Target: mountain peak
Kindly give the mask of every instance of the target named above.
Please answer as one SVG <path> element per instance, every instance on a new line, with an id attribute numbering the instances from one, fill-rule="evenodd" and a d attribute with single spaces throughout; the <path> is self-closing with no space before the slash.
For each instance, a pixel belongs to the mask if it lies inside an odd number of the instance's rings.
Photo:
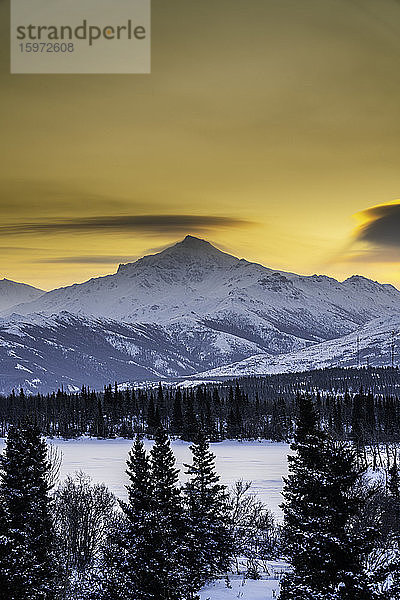
<path id="1" fill-rule="evenodd" d="M 182 241 L 178 242 L 173 246 L 168 249 L 177 248 L 182 248 L 193 251 L 209 251 L 211 250 L 220 252 L 216 247 L 206 240 L 191 235 L 187 235 Z"/>
<path id="2" fill-rule="evenodd" d="M 206 274 L 219 268 L 228 268 L 239 262 L 239 259 L 218 249 L 209 242 L 203 239 L 188 234 L 184 239 L 165 249 L 158 253 L 145 256 L 134 263 L 119 265 L 118 274 L 132 276 L 132 274 L 137 274 L 145 269 L 147 274 L 147 269 L 152 269 L 156 268 L 159 274 L 161 269 L 165 272 L 174 270 L 177 274 L 178 280 L 189 282 L 193 276 L 198 279 L 203 278 Z"/>
<path id="3" fill-rule="evenodd" d="M 206 244 L 210 245 L 211 244 L 207 241 L 201 238 L 188 234 L 185 237 L 180 243 L 188 245 L 195 244 Z"/>
<path id="4" fill-rule="evenodd" d="M 154 256 L 159 258 L 172 257 L 181 261 L 210 262 L 215 264 L 215 266 L 229 263 L 230 264 L 236 263 L 239 259 L 229 254 L 222 251 L 211 243 L 203 239 L 188 234 L 183 240 L 166 249 L 159 254 Z"/>
<path id="5" fill-rule="evenodd" d="M 349 277 L 342 283 L 350 285 L 367 288 L 367 287 L 374 288 L 381 285 L 377 282 L 360 275 L 353 275 Z"/>

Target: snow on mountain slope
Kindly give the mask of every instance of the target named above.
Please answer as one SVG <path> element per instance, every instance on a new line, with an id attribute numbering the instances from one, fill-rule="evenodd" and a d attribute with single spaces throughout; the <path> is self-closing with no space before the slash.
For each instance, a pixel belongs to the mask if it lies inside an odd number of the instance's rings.
<path id="1" fill-rule="evenodd" d="M 262 375 L 289 372 L 301 372 L 318 368 L 338 366 L 342 367 L 367 366 L 390 366 L 392 358 L 392 346 L 394 350 L 394 360 L 397 366 L 400 362 L 400 315 L 387 318 L 376 318 L 355 332 L 334 340 L 329 340 L 295 352 L 274 357 L 266 354 L 259 354 L 236 363 L 198 374 L 195 378 L 235 377 L 249 375 Z"/>
<path id="2" fill-rule="evenodd" d="M 45 292 L 37 288 L 22 283 L 18 283 L 4 278 L 5 279 L 0 280 L 0 311 L 8 309 L 18 304 L 32 301 L 43 295 Z"/>
<path id="3" fill-rule="evenodd" d="M 0 322 L 0 391 L 7 392 L 13 387 L 46 391 L 61 385 L 79 387 L 84 383 L 98 388 L 111 381 L 140 381 L 178 378 L 206 372 L 214 376 L 304 369 L 333 364 L 353 364 L 357 334 L 364 340 L 365 348 L 369 348 L 369 339 L 378 340 L 371 352 L 371 364 L 387 364 L 387 336 L 392 320 L 400 315 L 400 292 L 392 286 L 379 284 L 359 276 L 352 277 L 341 283 L 323 275 L 304 276 L 272 270 L 222 252 L 206 241 L 187 236 L 183 241 L 159 253 L 119 267 L 117 273 L 43 294 L 35 289 L 36 299 L 2 311 Z"/>
<path id="4" fill-rule="evenodd" d="M 318 342 L 346 335 L 377 316 L 394 314 L 400 310 L 400 292 L 390 285 L 383 285 L 358 276 L 352 277 L 342 283 L 325 276 L 304 276 L 276 271 L 222 252 L 204 240 L 188 236 L 183 241 L 159 253 L 119 267 L 117 273 L 46 293 L 37 300 L 17 306 L 12 311 L 25 315 L 34 312 L 52 314 L 64 311 L 79 315 L 118 320 L 128 323 L 150 323 L 178 328 L 182 327 L 183 332 L 200 325 L 260 346 L 266 353 L 277 354 L 291 352 Z"/>
<path id="5" fill-rule="evenodd" d="M 125 324 L 117 321 L 89 318 L 64 312 L 53 316 L 33 314 L 26 317 L 16 316 L 0 321 L 0 393 L 7 393 L 12 389 L 24 388 L 28 392 L 55 390 L 63 385 L 67 389 L 80 388 L 83 384 L 101 389 L 103 385 L 116 381 L 144 381 L 186 376 L 208 368 L 222 365 L 262 351 L 260 346 L 229 334 L 221 333 L 201 324 L 185 329 L 180 326 L 167 327 L 155 324 Z"/>

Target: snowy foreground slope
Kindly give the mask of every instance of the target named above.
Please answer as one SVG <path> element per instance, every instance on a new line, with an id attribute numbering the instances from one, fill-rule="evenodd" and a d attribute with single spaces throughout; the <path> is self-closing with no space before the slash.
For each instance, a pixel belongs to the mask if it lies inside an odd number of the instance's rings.
<path id="1" fill-rule="evenodd" d="M 357 364 L 349 349 L 343 348 L 337 355 L 333 341 L 342 339 L 344 345 L 354 346 L 352 334 L 374 331 L 374 319 L 390 320 L 400 313 L 400 293 L 396 288 L 356 276 L 341 282 L 322 275 L 304 276 L 273 270 L 224 253 L 205 241 L 187 235 L 183 241 L 159 253 L 119 267 L 115 274 L 44 293 L 39 290 L 29 292 L 33 296 L 17 297 L 10 303 L 2 304 L 0 287 L 0 393 L 21 386 L 30 392 L 51 390 L 61 385 L 70 389 L 86 384 L 100 388 L 110 381 L 134 381 L 170 379 L 190 376 L 216 369 L 230 373 L 275 372 L 281 370 L 297 370 L 299 364 L 321 365 L 328 354 L 333 365 L 343 355 L 350 364 Z M 370 364 L 388 364 L 387 356 L 383 354 Z"/>

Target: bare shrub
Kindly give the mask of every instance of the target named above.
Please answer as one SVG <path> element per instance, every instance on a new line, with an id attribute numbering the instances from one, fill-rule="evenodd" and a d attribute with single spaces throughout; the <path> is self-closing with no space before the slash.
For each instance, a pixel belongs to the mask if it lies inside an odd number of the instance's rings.
<path id="1" fill-rule="evenodd" d="M 65 560 L 67 570 L 83 571 L 94 564 L 99 555 L 105 538 L 108 525 L 112 517 L 116 502 L 114 497 L 104 484 L 94 484 L 89 476 L 80 471 L 73 476 L 68 476 L 65 481 L 61 483 L 54 496 L 55 523 Z"/>

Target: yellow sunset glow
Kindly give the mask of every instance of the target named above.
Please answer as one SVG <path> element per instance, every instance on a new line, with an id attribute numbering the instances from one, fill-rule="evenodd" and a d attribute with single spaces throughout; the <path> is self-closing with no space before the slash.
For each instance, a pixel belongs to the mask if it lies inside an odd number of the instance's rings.
<path id="1" fill-rule="evenodd" d="M 270 267 L 312 274 L 319 271 L 341 279 L 356 273 L 400 286 L 400 259 L 393 250 L 354 239 L 353 231 L 369 221 L 367 208 L 394 203 L 400 192 L 400 102 L 399 58 L 400 4 L 394 0 L 353 2 L 346 0 L 217 0 L 152 0 L 152 75 L 9 75 L 9 2 L 0 0 L 2 145 L 0 213 L 1 276 L 49 289 L 115 271 L 116 266 L 183 238 L 187 233 L 208 239 L 225 250 Z"/>

